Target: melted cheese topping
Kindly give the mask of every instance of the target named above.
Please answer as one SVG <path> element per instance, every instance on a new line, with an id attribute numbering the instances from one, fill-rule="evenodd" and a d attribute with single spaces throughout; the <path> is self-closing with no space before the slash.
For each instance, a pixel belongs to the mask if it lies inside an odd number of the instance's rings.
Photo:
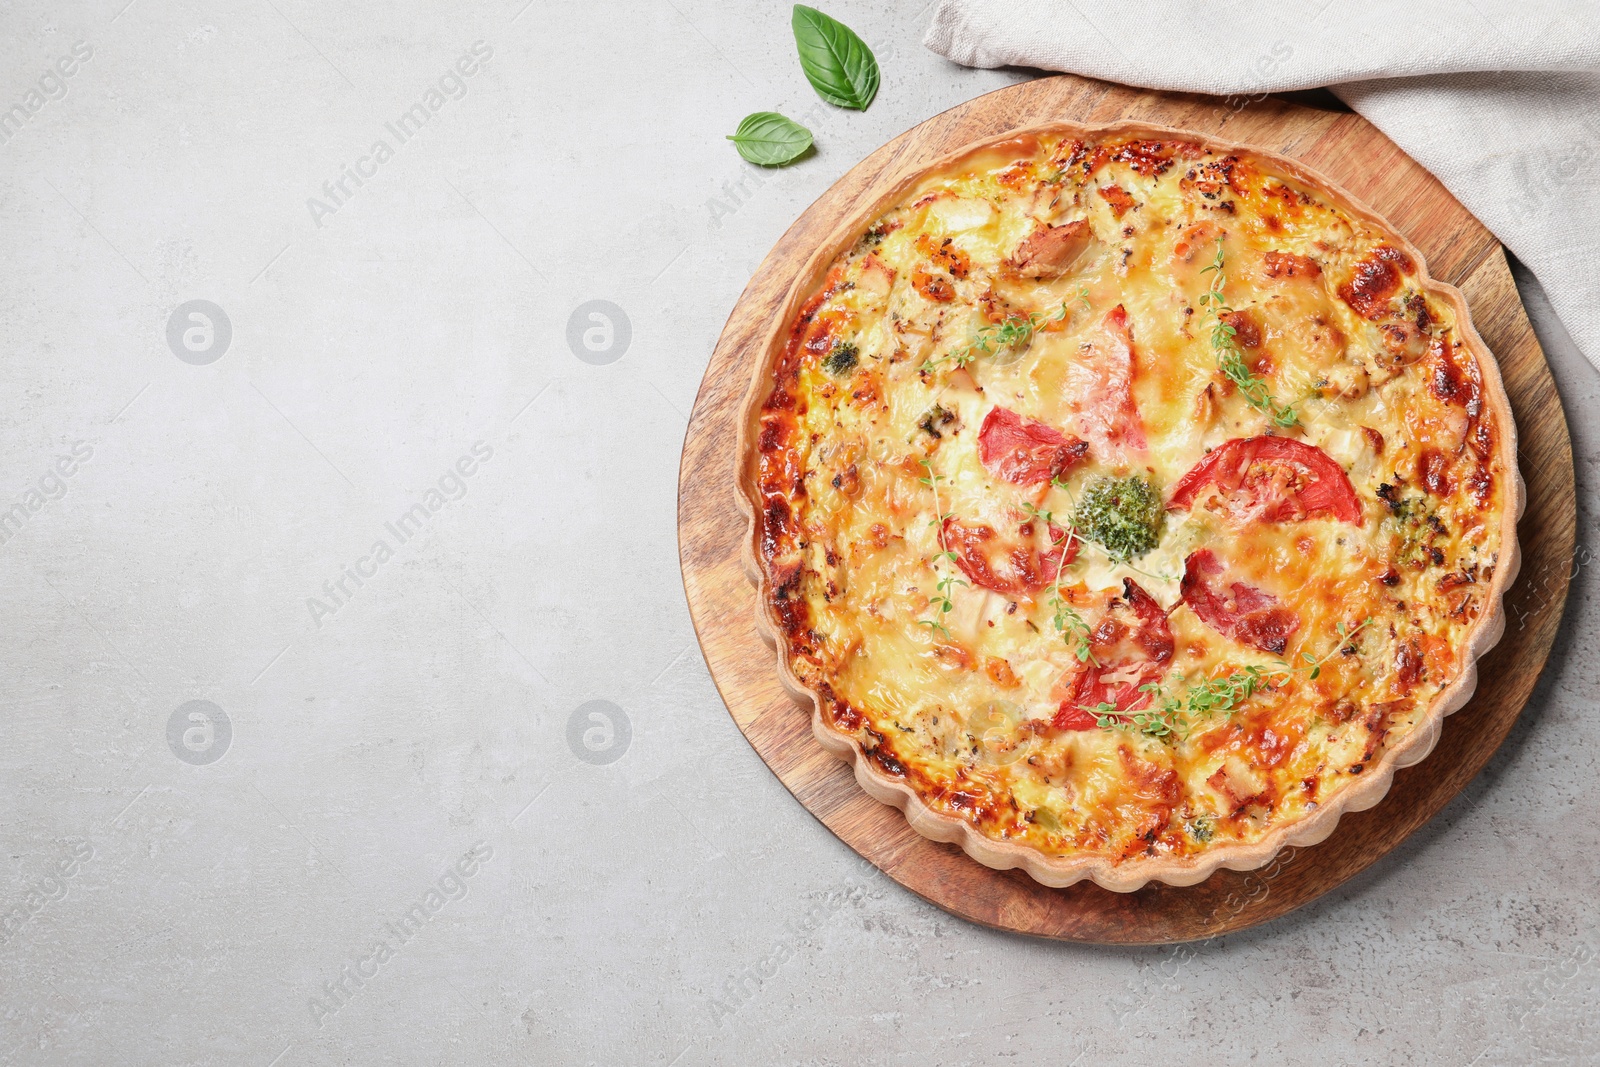
<path id="1" fill-rule="evenodd" d="M 1420 289 L 1416 266 L 1385 233 L 1261 158 L 1185 143 L 1030 136 L 984 150 L 927 179 L 872 224 L 801 308 L 759 416 L 760 557 L 792 672 L 824 697 L 824 713 L 887 773 L 903 777 L 932 808 L 1053 855 L 1094 854 L 1121 863 L 1250 841 L 1314 811 L 1407 734 L 1464 667 L 1465 646 L 1500 560 L 1499 530 L 1512 493 L 1480 367 L 1461 342 L 1452 307 Z M 1068 528 L 1075 502 L 1098 477 L 1142 475 L 1168 500 L 1174 483 L 1224 441 L 1272 434 L 1317 447 L 1345 472 L 1360 504 L 1361 522 L 1342 521 L 1326 511 L 1274 522 L 1214 490 L 1167 514 L 1156 549 L 1124 563 L 1090 542 L 1044 588 L 987 589 L 957 565 L 944 515 L 968 529 L 988 526 L 1024 562 L 1050 550 L 1042 513 Z M 1143 709 L 1169 698 L 1188 710 L 1165 736 L 1132 706 L 1085 729 L 1059 726 L 1071 681 L 1086 669 L 1079 632 L 1057 630 L 1052 596 L 1073 607 L 1089 629 L 1112 634 L 1131 578 L 1166 610 L 1173 648 Z M 1239 583 L 1272 597 L 1296 622 L 1279 652 L 1232 638 L 1201 618 L 1181 594 L 1187 559 L 1204 548 L 1225 565 L 1213 588 Z M 979 430 L 997 406 L 1087 443 L 1087 452 L 1056 479 L 1023 486 L 999 477 L 981 460 Z M 1206 295 L 1219 246 L 1234 335 L 1250 371 L 1295 418 L 1279 425 L 1220 371 Z M 1258 690 L 1221 710 L 1192 711 L 1195 688 L 1252 667 L 1262 672 Z M 1033 323 L 1014 344 L 992 344 L 999 326 Z M 1137 664 L 1105 678 L 1106 685 L 1141 680 Z M 1113 309 L 1122 308 L 1129 346 L 1119 349 Z"/>

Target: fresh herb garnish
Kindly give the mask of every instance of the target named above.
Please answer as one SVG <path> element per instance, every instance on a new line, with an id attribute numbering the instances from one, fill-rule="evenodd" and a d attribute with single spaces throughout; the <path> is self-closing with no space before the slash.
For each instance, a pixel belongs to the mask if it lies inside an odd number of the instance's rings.
<path id="1" fill-rule="evenodd" d="M 1185 740 L 1196 725 L 1208 719 L 1231 713 L 1260 691 L 1272 689 L 1296 674 L 1303 673 L 1310 679 L 1319 678 L 1322 665 L 1351 645 L 1353 638 L 1375 620 L 1368 618 L 1352 629 L 1342 622 L 1336 625 L 1337 640 L 1332 649 L 1320 659 L 1307 652 L 1301 653 L 1302 665 L 1296 668 L 1284 662 L 1271 669 L 1250 665 L 1235 669 L 1225 677 L 1202 680 L 1192 684 L 1174 696 L 1158 683 L 1151 682 L 1139 688 L 1150 695 L 1150 704 L 1145 709 L 1119 713 L 1115 704 L 1104 702 L 1087 710 L 1096 715 L 1097 726 L 1135 731 L 1155 739 Z"/>
<path id="2" fill-rule="evenodd" d="M 1026 315 L 1011 315 L 999 323 L 986 326 L 978 330 L 974 340 L 939 357 L 926 359 L 919 370 L 930 373 L 946 361 L 953 361 L 958 370 L 977 359 L 979 355 L 989 355 L 1008 347 L 1021 347 L 1031 340 L 1035 332 L 1048 323 L 1062 321 L 1070 311 L 1065 301 L 1052 316 L 1039 311 Z"/>
<path id="3" fill-rule="evenodd" d="M 1146 478 L 1133 476 L 1125 478 L 1102 477 L 1090 484 L 1075 507 L 1072 524 L 1082 537 L 1103 547 L 1115 562 L 1126 563 L 1147 553 L 1159 543 L 1165 513 L 1164 502 Z"/>
<path id="4" fill-rule="evenodd" d="M 1160 683 L 1151 682 L 1140 687 L 1141 692 L 1150 693 L 1150 704 L 1144 709 L 1119 713 L 1115 704 L 1104 702 L 1088 710 L 1095 715 L 1099 727 L 1135 731 L 1154 739 L 1184 739 L 1195 724 L 1204 719 L 1233 711 L 1257 692 L 1271 685 L 1267 672 L 1261 667 L 1252 665 L 1236 670 L 1224 678 L 1207 679 L 1193 684 L 1176 696 L 1171 696 Z"/>
<path id="5" fill-rule="evenodd" d="M 936 608 L 936 614 L 932 620 L 918 620 L 918 624 L 929 628 L 947 641 L 951 640 L 951 635 L 943 619 L 955 607 L 950 593 L 958 586 L 966 586 L 970 583 L 953 573 L 942 573 L 945 561 L 953 567 L 957 562 L 957 555 L 948 548 L 944 531 L 945 523 L 951 516 L 942 510 L 938 489 L 942 477 L 934 471 L 931 458 L 924 458 L 919 462 L 927 472 L 927 477 L 918 480 L 930 488 L 934 494 L 935 514 L 929 525 L 936 525 L 939 550 L 934 559 L 935 575 L 941 575 L 936 583 L 936 593 L 930 600 L 930 604 Z"/>
<path id="6" fill-rule="evenodd" d="M 846 108 L 865 110 L 872 101 L 879 86 L 880 70 L 874 55 L 861 38 L 845 25 L 818 10 L 797 3 L 793 9 L 792 24 L 802 69 L 811 85 L 825 101 Z"/>
<path id="7" fill-rule="evenodd" d="M 1210 289 L 1201 297 L 1201 304 L 1207 308 L 1211 317 L 1211 342 L 1220 370 L 1237 388 L 1251 406 L 1269 415 L 1275 425 L 1285 428 L 1296 424 L 1297 416 L 1293 406 L 1280 405 L 1271 393 L 1265 380 L 1255 375 L 1244 360 L 1243 350 L 1236 341 L 1236 329 L 1223 317 L 1234 313 L 1223 297 L 1225 261 L 1221 235 L 1218 236 L 1216 257 L 1201 273 L 1213 273 Z"/>
<path id="8" fill-rule="evenodd" d="M 837 341 L 823 363 L 825 370 L 836 376 L 841 376 L 850 372 L 857 366 L 859 359 L 859 347 L 852 341 Z"/>
<path id="9" fill-rule="evenodd" d="M 1061 595 L 1061 578 L 1065 569 L 1064 558 L 1077 534 L 1070 528 L 1058 539 L 1052 538 L 1052 548 L 1061 548 L 1061 555 L 1058 559 L 1050 597 L 1047 602 L 1052 609 L 1054 627 L 1072 649 L 1080 664 L 1087 662 L 1098 666 L 1098 660 L 1094 657 L 1091 644 L 1091 631 L 1085 620 Z M 1030 516 L 1044 522 L 1047 530 L 1056 523 L 1052 513 L 1026 502 L 1022 505 Z M 1053 487 L 1066 488 L 1059 475 L 1050 480 Z"/>
<path id="10" fill-rule="evenodd" d="M 1090 628 L 1080 614 L 1059 595 L 1059 568 L 1057 582 L 1049 602 L 1053 609 L 1055 627 L 1072 648 L 1080 663 L 1091 663 L 1098 666 L 1098 661 L 1092 651 Z"/>
<path id="11" fill-rule="evenodd" d="M 1307 671 L 1309 679 L 1317 679 L 1320 675 L 1321 667 L 1347 647 L 1351 647 L 1352 639 L 1375 621 L 1369 617 L 1354 628 L 1350 628 L 1342 621 L 1335 626 L 1338 640 L 1330 651 L 1319 659 L 1308 652 L 1302 652 L 1301 656 L 1304 666 L 1293 669 Z M 1287 663 L 1283 666 L 1287 671 Z"/>
<path id="12" fill-rule="evenodd" d="M 745 117 L 733 135 L 728 135 L 727 139 L 733 141 L 738 152 L 746 161 L 763 166 L 781 166 L 795 161 L 809 151 L 813 143 L 812 133 L 801 125 L 776 112 L 757 112 Z"/>

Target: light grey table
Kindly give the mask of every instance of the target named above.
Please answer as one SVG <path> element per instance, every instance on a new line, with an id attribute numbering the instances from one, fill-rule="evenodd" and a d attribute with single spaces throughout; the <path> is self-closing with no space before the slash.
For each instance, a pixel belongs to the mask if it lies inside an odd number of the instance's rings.
<path id="1" fill-rule="evenodd" d="M 1338 892 L 1269 927 L 1194 949 L 1106 951 L 1002 936 L 944 916 L 865 866 L 792 800 L 736 732 L 703 669 L 683 602 L 675 552 L 674 485 L 686 415 L 719 327 L 752 269 L 791 219 L 854 161 L 909 125 L 1024 74 L 963 71 L 921 50 L 918 2 L 834 5 L 877 50 L 885 73 L 878 101 L 863 115 L 821 107 L 795 64 L 786 5 L 679 0 L 416 3 L 23 0 L 0 10 L 0 159 L 0 454 L 3 458 L 0 809 L 0 1062 L 20 1064 L 532 1064 L 1453 1063 L 1593 1062 L 1597 1054 L 1597 807 L 1593 568 L 1582 568 L 1552 666 L 1507 746 L 1457 801 L 1402 849 Z M 1596 382 L 1525 275 L 1521 279 L 1573 419 L 1581 488 L 1596 486 Z M 749 110 L 809 116 L 820 150 L 791 170 L 757 173 L 722 139 Z"/>

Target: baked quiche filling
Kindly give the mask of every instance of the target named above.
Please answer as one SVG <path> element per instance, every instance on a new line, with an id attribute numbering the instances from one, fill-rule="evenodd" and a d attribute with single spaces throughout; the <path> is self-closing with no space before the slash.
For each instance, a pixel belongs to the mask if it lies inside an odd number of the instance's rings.
<path id="1" fill-rule="evenodd" d="M 1469 640 L 1501 561 L 1503 518 L 1516 495 L 1482 368 L 1462 340 L 1452 304 L 1422 290 L 1418 266 L 1384 230 L 1262 158 L 1187 142 L 1035 134 L 987 148 L 930 176 L 872 223 L 801 306 L 759 409 L 753 463 L 758 561 L 767 574 L 768 607 L 794 677 L 821 696 L 824 719 L 935 810 L 1050 855 L 1102 857 L 1116 863 L 1197 855 L 1308 817 L 1405 737 L 1468 664 Z"/>

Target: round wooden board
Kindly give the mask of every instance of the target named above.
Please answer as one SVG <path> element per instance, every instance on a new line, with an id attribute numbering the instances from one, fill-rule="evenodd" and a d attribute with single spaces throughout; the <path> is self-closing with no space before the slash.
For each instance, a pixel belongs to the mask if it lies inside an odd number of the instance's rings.
<path id="1" fill-rule="evenodd" d="M 735 722 L 770 768 L 807 809 L 850 846 L 902 885 L 953 914 L 988 926 L 1037 936 L 1093 943 L 1168 944 L 1211 937 L 1270 921 L 1336 887 L 1386 854 L 1440 810 L 1481 769 L 1506 737 L 1546 662 L 1565 604 L 1575 539 L 1574 471 L 1566 422 L 1548 366 L 1527 320 L 1499 243 L 1435 179 L 1360 116 L 1310 109 L 1272 98 L 1231 110 L 1215 98 L 1146 92 L 1070 76 L 1055 76 L 1007 87 L 935 116 L 881 147 L 840 179 L 794 223 L 759 267 L 731 314 L 710 362 L 687 431 L 679 482 L 679 554 L 690 610 L 708 666 Z M 901 812 L 872 800 L 857 785 L 848 766 L 827 754 L 812 737 L 809 715 L 780 688 L 774 652 L 755 631 L 755 592 L 741 568 L 740 549 L 747 528 L 735 502 L 736 422 L 762 334 L 807 255 L 905 169 L 1016 128 L 1057 119 L 1094 123 L 1133 119 L 1191 129 L 1293 156 L 1338 182 L 1397 226 L 1425 255 L 1432 275 L 1463 290 L 1480 334 L 1499 360 L 1520 433 L 1520 464 L 1527 486 L 1527 509 L 1520 525 L 1522 574 L 1507 596 L 1507 630 L 1500 644 L 1481 661 L 1478 693 L 1447 721 L 1439 746 L 1424 762 L 1398 773 L 1388 797 L 1370 811 L 1346 814 L 1334 834 L 1318 846 L 1284 852 L 1271 866 L 1252 873 L 1222 871 L 1187 889 L 1154 884 L 1131 894 L 1112 893 L 1086 881 L 1064 889 L 1045 888 L 1020 871 L 996 871 L 912 831 Z"/>

